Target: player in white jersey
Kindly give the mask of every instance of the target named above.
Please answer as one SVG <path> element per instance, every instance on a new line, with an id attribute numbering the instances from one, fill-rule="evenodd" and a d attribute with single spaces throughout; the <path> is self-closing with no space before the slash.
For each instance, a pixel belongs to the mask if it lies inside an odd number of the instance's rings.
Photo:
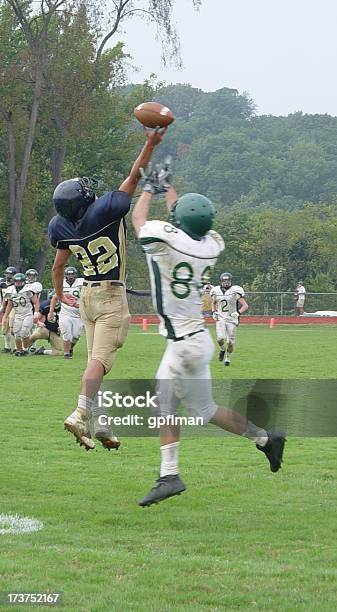
<path id="1" fill-rule="evenodd" d="M 238 285 L 232 285 L 232 275 L 225 271 L 220 277 L 220 285 L 213 288 L 211 292 L 212 302 L 212 310 L 213 318 L 216 322 L 216 335 L 220 350 L 218 356 L 220 362 L 224 361 L 225 366 L 229 366 L 231 362 L 231 355 L 234 349 L 234 343 L 240 315 L 248 310 L 248 305 L 244 298 L 244 291 L 242 287 Z"/>
<path id="2" fill-rule="evenodd" d="M 7 323 L 11 312 L 14 311 L 13 331 L 15 339 L 16 349 L 15 356 L 24 356 L 28 354 L 28 346 L 30 333 L 33 326 L 34 321 L 37 321 L 39 310 L 39 301 L 37 296 L 26 282 L 26 278 L 24 274 L 19 273 L 14 276 L 14 284 L 11 289 L 7 294 L 7 305 L 3 320 L 3 324 Z"/>
<path id="3" fill-rule="evenodd" d="M 29 269 L 25 272 L 26 280 L 27 284 L 31 286 L 32 291 L 38 296 L 39 299 L 43 288 L 42 284 L 38 280 L 38 273 L 36 269 Z"/>
<path id="4" fill-rule="evenodd" d="M 5 346 L 1 352 L 11 354 L 11 342 L 12 328 L 14 311 L 10 318 L 3 322 L 4 313 L 8 304 L 8 295 L 11 291 L 12 287 L 14 283 L 13 278 L 17 271 L 15 267 L 9 266 L 5 271 L 5 276 L 6 286 L 2 290 L 2 302 L 0 310 L 0 324 L 2 321 L 2 331 L 4 338 Z"/>
<path id="5" fill-rule="evenodd" d="M 40 296 L 43 288 L 42 284 L 38 280 L 38 270 L 31 268 L 25 272 L 27 283 L 40 301 Z M 36 350 L 35 342 L 30 346 L 29 351 L 34 354 Z M 37 329 L 37 325 L 34 325 L 31 333 Z"/>
<path id="6" fill-rule="evenodd" d="M 144 189 L 133 210 L 132 220 L 135 231 L 146 254 L 150 273 L 153 302 L 166 331 L 167 345 L 157 373 L 158 385 L 159 412 L 166 422 L 160 426 L 161 463 L 159 479 L 147 495 L 138 504 L 142 506 L 148 506 L 185 491 L 185 486 L 178 474 L 178 452 L 180 433 L 179 424 L 172 420 L 180 403 L 205 423 L 211 422 L 230 432 L 248 437 L 257 444 L 257 448 L 265 453 L 270 463 L 271 470 L 276 472 L 281 466 L 285 438 L 284 434 L 267 432 L 257 427 L 239 414 L 217 406 L 213 399 L 211 389 L 210 363 L 214 349 L 213 343 L 204 323 L 201 308 L 201 293 L 218 256 L 224 248 L 222 237 L 211 229 L 215 212 L 209 199 L 199 194 L 186 194 L 178 199 L 173 187 L 165 187 L 167 205 L 170 211 L 170 222 L 157 220 L 147 221 L 152 195 L 163 190 L 158 171 L 148 177 Z"/>
<path id="7" fill-rule="evenodd" d="M 67 359 L 71 359 L 73 355 L 73 348 L 78 341 L 83 331 L 83 323 L 80 315 L 79 304 L 79 300 L 84 280 L 83 278 L 77 278 L 77 270 L 73 267 L 66 267 L 63 287 L 63 294 L 72 296 L 77 299 L 73 306 L 61 301 L 61 308 L 59 316 L 59 325 L 64 347 L 64 357 Z M 54 306 L 55 300 L 52 299 L 49 317 L 52 319 L 54 315 Z"/>

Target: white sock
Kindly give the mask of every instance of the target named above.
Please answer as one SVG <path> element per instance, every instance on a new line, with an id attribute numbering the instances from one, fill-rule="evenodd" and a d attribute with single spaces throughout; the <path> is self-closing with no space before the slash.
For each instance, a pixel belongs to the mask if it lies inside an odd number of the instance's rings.
<path id="1" fill-rule="evenodd" d="M 174 442 L 160 447 L 161 455 L 160 477 L 168 475 L 178 475 L 178 458 L 179 442 Z"/>
<path id="2" fill-rule="evenodd" d="M 86 417 L 88 418 L 90 417 L 93 405 L 93 400 L 90 398 L 86 396 L 80 394 L 78 398 L 78 400 L 77 407 L 84 413 L 86 413 Z"/>
<path id="3" fill-rule="evenodd" d="M 11 347 L 11 334 L 9 333 L 7 334 L 5 334 L 4 337 L 5 343 L 5 347 L 6 349 L 10 349 Z"/>
<path id="4" fill-rule="evenodd" d="M 263 429 L 258 427 L 251 422 L 249 420 L 247 423 L 247 429 L 245 433 L 243 435 L 251 440 L 256 444 L 263 447 L 267 444 L 268 440 L 268 436 L 266 431 Z"/>
<path id="5" fill-rule="evenodd" d="M 53 353 L 52 349 L 45 349 L 43 353 L 45 355 L 53 355 Z"/>

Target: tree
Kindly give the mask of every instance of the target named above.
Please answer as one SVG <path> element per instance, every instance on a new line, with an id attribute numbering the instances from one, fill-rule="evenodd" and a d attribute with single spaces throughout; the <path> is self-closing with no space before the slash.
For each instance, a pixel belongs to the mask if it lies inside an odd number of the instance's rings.
<path id="1" fill-rule="evenodd" d="M 10 43 L 8 49 L 2 48 L 6 58 L 5 64 L 6 68 L 1 75 L 1 88 L 5 95 L 1 96 L 2 100 L 0 110 L 7 129 L 7 146 L 9 201 L 11 223 L 10 232 L 10 251 L 9 262 L 20 269 L 21 248 L 21 222 L 23 198 L 28 176 L 29 165 L 35 134 L 42 91 L 44 72 L 48 56 L 48 33 L 52 19 L 65 2 L 65 0 L 49 0 L 47 6 L 41 1 L 41 12 L 37 15 L 33 15 L 31 4 L 17 0 L 6 0 L 12 11 L 12 15 L 8 14 L 5 6 L 1 16 L 5 15 L 4 26 L 11 22 L 12 28 L 8 33 Z M 28 118 L 20 162 L 17 143 L 16 124 L 17 113 L 13 91 L 8 91 L 7 83 L 14 81 L 20 89 L 20 81 L 31 84 L 30 91 L 26 92 L 31 98 L 25 101 L 28 107 Z M 18 40 L 19 48 L 13 53 Z"/>
<path id="2" fill-rule="evenodd" d="M 0 16 L 0 31 L 2 42 L 0 59 L 5 67 L 0 76 L 0 86 L 1 100 L 0 113 L 7 131 L 7 157 L 8 193 L 11 223 L 10 230 L 10 263 L 19 267 L 21 256 L 21 226 L 22 210 L 41 103 L 44 94 L 59 92 L 66 72 L 55 74 L 50 71 L 51 64 L 59 66 L 58 59 L 66 60 L 64 66 L 76 56 L 76 46 L 81 40 L 67 36 L 72 28 L 89 26 L 91 41 L 84 37 L 91 48 L 85 48 L 86 67 L 82 61 L 82 70 L 89 70 L 81 84 L 86 93 L 95 96 L 104 81 L 106 90 L 114 86 L 112 65 L 120 67 L 123 54 L 122 45 L 118 44 L 111 50 L 106 50 L 107 44 L 126 20 L 139 15 L 156 25 L 158 35 L 162 36 L 163 54 L 165 58 L 175 58 L 179 62 L 179 39 L 172 22 L 173 0 L 114 0 L 108 32 L 103 32 L 102 19 L 103 13 L 99 3 L 82 0 L 40 0 L 38 8 L 33 0 L 3 0 Z M 52 152 L 54 185 L 61 174 L 64 161 L 67 138 L 76 121 L 70 110 L 76 111 L 78 107 L 68 106 L 63 94 L 62 108 L 51 95 L 51 117 L 54 123 L 55 146 Z M 8 91 L 8 82 L 15 83 L 16 90 Z M 198 8 L 201 0 L 192 0 L 194 7 Z M 63 55 L 67 48 L 68 56 Z M 107 78 L 107 66 L 110 70 Z"/>

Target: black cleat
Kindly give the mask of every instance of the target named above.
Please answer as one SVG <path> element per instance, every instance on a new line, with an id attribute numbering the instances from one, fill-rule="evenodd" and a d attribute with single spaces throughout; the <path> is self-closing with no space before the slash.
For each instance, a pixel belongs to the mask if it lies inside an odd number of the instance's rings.
<path id="1" fill-rule="evenodd" d="M 64 353 L 64 358 L 70 360 L 68 359 L 72 359 L 72 354 L 70 353 Z"/>
<path id="2" fill-rule="evenodd" d="M 231 361 L 226 359 L 224 363 L 225 366 L 230 366 L 231 365 Z"/>
<path id="3" fill-rule="evenodd" d="M 223 360 L 225 355 L 225 351 L 224 350 L 220 350 L 218 354 L 218 359 L 221 363 Z"/>
<path id="4" fill-rule="evenodd" d="M 270 468 L 272 472 L 277 472 L 281 467 L 282 460 L 286 438 L 284 432 L 267 432 L 268 438 L 267 444 L 263 447 L 257 444 L 256 445 L 257 449 L 264 452 L 270 463 Z"/>
<path id="5" fill-rule="evenodd" d="M 149 506 L 159 502 L 176 495 L 180 495 L 184 491 L 186 490 L 186 487 L 178 475 L 168 475 L 163 477 L 158 478 L 155 485 L 143 499 L 139 501 L 139 505 L 143 507 Z"/>
<path id="6" fill-rule="evenodd" d="M 35 346 L 31 346 L 29 350 L 29 352 L 35 354 L 37 350 Z"/>
<path id="7" fill-rule="evenodd" d="M 7 348 L 5 348 L 1 350 L 1 354 L 2 353 L 10 354 L 12 352 L 11 349 Z"/>

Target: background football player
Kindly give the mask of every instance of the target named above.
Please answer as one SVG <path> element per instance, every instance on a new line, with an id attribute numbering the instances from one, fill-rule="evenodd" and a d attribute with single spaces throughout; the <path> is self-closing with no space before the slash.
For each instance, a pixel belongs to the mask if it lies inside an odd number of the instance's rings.
<path id="1" fill-rule="evenodd" d="M 61 306 L 59 302 L 53 303 L 53 316 L 49 318 L 51 301 L 54 294 L 52 290 L 48 295 L 48 299 L 41 302 L 37 319 L 37 326 L 27 342 L 28 347 L 38 340 L 46 340 L 51 344 L 51 349 L 47 349 L 43 346 L 36 350 L 35 355 L 58 356 L 63 355 L 63 343 L 61 338 L 58 319 Z"/>
<path id="2" fill-rule="evenodd" d="M 32 269 L 28 269 L 25 273 L 26 279 L 27 284 L 29 284 L 36 295 L 37 295 L 39 298 L 42 291 L 43 287 L 41 283 L 38 279 L 38 273 L 36 269 L 30 268 Z"/>
<path id="3" fill-rule="evenodd" d="M 125 249 L 126 235 L 125 216 L 129 210 L 131 201 L 140 177 L 140 168 L 147 165 L 156 146 L 161 142 L 166 130 L 157 129 L 151 132 L 144 130 L 146 141 L 140 154 L 134 163 L 129 175 L 122 183 L 117 191 L 110 191 L 96 199 L 93 181 L 86 178 L 66 180 L 56 187 L 53 198 L 57 214 L 50 222 L 48 230 L 51 243 L 57 250 L 53 267 L 53 281 L 57 298 L 63 303 L 73 306 L 75 302 L 75 297 L 64 294 L 63 287 L 64 268 L 71 254 L 76 256 L 83 269 L 84 281 L 80 301 L 80 313 L 85 326 L 88 352 L 88 363 L 82 378 L 81 389 L 75 410 L 65 421 L 64 425 L 86 449 L 94 448 L 94 443 L 88 434 L 90 417 L 96 408 L 94 401 L 104 376 L 110 371 L 118 349 L 123 345 L 127 335 L 130 317 L 126 296 L 125 281 Z M 119 448 L 119 441 L 114 437 L 110 428 L 98 426 L 95 419 L 94 430 L 95 435 L 105 448 Z"/>
<path id="4" fill-rule="evenodd" d="M 14 311 L 13 330 L 16 347 L 15 356 L 24 356 L 28 354 L 29 338 L 33 326 L 33 322 L 38 320 L 39 306 L 39 301 L 37 296 L 26 283 L 26 279 L 25 275 L 21 273 L 14 274 L 14 284 L 11 289 L 7 294 L 8 301 L 3 319 L 3 324 L 7 323 L 12 311 Z M 34 315 L 32 311 L 32 305 L 34 309 Z"/>
<path id="5" fill-rule="evenodd" d="M 229 366 L 231 362 L 231 354 L 233 353 L 236 333 L 239 322 L 240 315 L 247 311 L 249 307 L 244 298 L 244 291 L 242 287 L 237 285 L 232 285 L 232 275 L 225 271 L 220 277 L 220 285 L 213 287 L 211 292 L 212 302 L 212 310 L 213 318 L 216 322 L 216 335 L 220 350 L 218 355 L 219 361 L 224 361 L 225 366 Z"/>
<path id="6" fill-rule="evenodd" d="M 4 314 L 6 310 L 8 303 L 8 296 L 11 292 L 14 282 L 13 278 L 17 271 L 15 267 L 9 266 L 5 271 L 5 277 L 6 287 L 3 288 L 2 293 L 2 303 L 0 311 L 0 322 L 2 322 L 2 331 L 4 338 L 4 343 L 5 345 L 1 352 L 4 353 L 11 353 L 11 337 L 13 330 L 13 325 L 14 311 L 12 311 L 10 317 L 3 321 Z"/>
<path id="7" fill-rule="evenodd" d="M 243 416 L 230 410 L 218 407 L 213 400 L 211 386 L 210 363 L 214 349 L 211 337 L 204 325 L 201 296 L 203 286 L 224 246 L 223 238 L 211 229 L 215 213 L 213 206 L 209 199 L 200 194 L 186 194 L 179 198 L 172 187 L 167 187 L 166 201 L 170 214 L 170 222 L 158 220 L 148 221 L 148 213 L 153 194 L 163 190 L 157 174 L 148 176 L 143 191 L 133 210 L 132 219 L 135 231 L 146 254 L 150 275 L 153 303 L 166 331 L 167 346 L 157 373 L 160 417 L 175 416 L 178 404 L 183 403 L 191 414 L 202 417 L 204 425 L 210 422 L 226 430 L 249 438 L 255 442 L 258 449 L 265 453 L 270 463 L 271 470 L 276 472 L 281 466 L 285 437 L 280 433 L 269 433 L 250 422 Z M 165 424 L 160 427 L 161 462 L 159 479 L 147 495 L 138 503 L 142 506 L 148 506 L 185 491 L 185 486 L 178 475 L 178 453 L 180 433 L 178 424 Z"/>
<path id="8" fill-rule="evenodd" d="M 81 335 L 83 330 L 83 324 L 80 313 L 79 306 L 79 300 L 84 280 L 83 278 L 77 278 L 77 270 L 73 267 L 66 267 L 63 287 L 63 294 L 66 295 L 73 296 L 76 300 L 73 306 L 61 301 L 61 307 L 59 315 L 59 325 L 64 347 L 64 358 L 71 359 L 73 355 L 73 350 Z M 52 303 L 50 310 L 50 319 L 54 318 L 54 300 Z"/>
<path id="9" fill-rule="evenodd" d="M 30 268 L 32 269 L 29 269 L 25 272 L 27 284 L 29 284 L 31 289 L 37 296 L 40 301 L 40 296 L 43 288 L 42 284 L 38 280 L 38 272 L 36 269 Z M 33 342 L 30 346 L 30 352 L 34 353 L 36 349 L 35 345 Z M 33 331 L 35 328 L 35 326 L 33 326 Z"/>

